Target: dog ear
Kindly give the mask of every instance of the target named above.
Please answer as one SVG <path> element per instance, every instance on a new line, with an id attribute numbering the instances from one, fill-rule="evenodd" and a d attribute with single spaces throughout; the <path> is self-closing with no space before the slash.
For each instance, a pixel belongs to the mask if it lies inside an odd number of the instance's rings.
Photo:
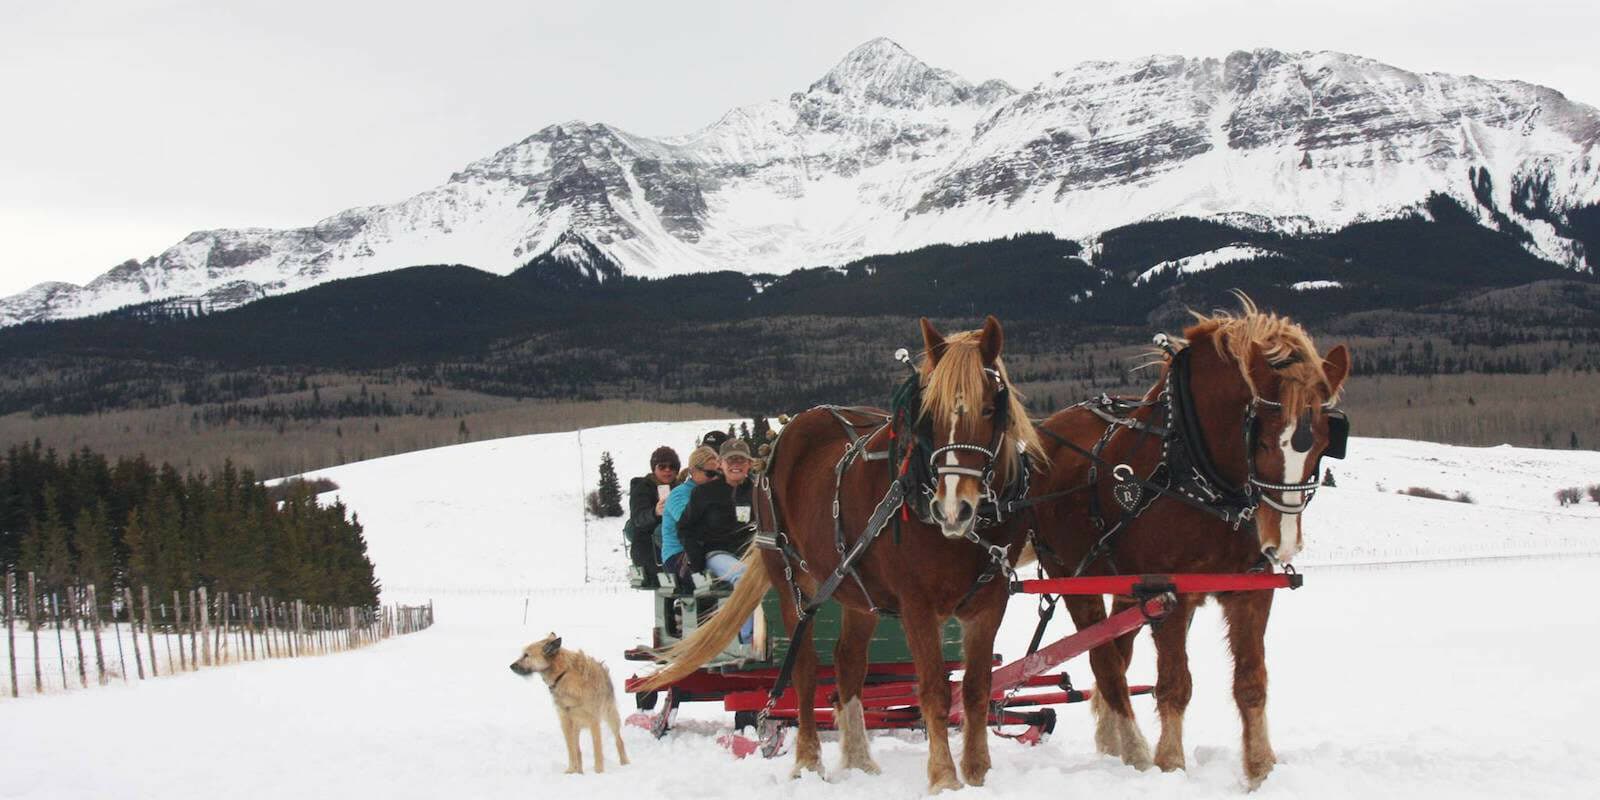
<path id="1" fill-rule="evenodd" d="M 543 656 L 547 658 L 553 658 L 560 650 L 562 642 L 561 638 L 557 637 L 545 643 L 542 649 Z"/>

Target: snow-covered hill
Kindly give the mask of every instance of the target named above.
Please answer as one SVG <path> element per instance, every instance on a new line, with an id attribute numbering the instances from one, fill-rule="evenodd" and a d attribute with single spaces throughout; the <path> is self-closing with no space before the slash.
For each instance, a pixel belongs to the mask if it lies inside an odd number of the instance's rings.
<path id="1" fill-rule="evenodd" d="M 304 228 L 197 231 L 156 257 L 125 262 L 81 288 L 53 282 L 0 301 L 0 325 L 89 314 L 136 302 L 185 297 L 218 309 L 332 280 L 421 264 L 462 263 L 504 275 L 563 244 L 580 260 L 600 253 L 631 275 L 657 275 L 719 269 L 780 272 L 930 244 L 974 241 L 1034 230 L 1084 238 L 1128 222 L 1171 215 L 1211 216 L 1299 232 L 1415 211 L 1432 191 L 1455 196 L 1491 225 L 1498 215 L 1525 231 L 1529 250 L 1562 264 L 1583 265 L 1565 214 L 1600 201 L 1600 112 L 1544 87 L 1465 76 L 1412 73 L 1362 57 L 1337 53 L 1236 52 L 1221 58 L 1151 57 L 1130 62 L 1082 62 L 1022 92 L 1000 81 L 977 83 L 925 64 L 886 38 L 862 44 L 803 92 L 731 111 L 702 131 L 654 139 L 590 121 L 556 123 L 463 168 L 444 183 L 398 203 L 349 209 Z"/>

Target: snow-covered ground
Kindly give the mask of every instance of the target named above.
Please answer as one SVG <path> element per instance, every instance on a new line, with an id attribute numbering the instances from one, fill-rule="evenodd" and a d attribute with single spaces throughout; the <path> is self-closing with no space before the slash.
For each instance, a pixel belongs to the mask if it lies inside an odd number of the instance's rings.
<path id="1" fill-rule="evenodd" d="M 440 622 L 428 631 L 335 656 L 241 665 L 141 683 L 0 703 L 0 798 L 128 797 L 536 797 L 558 792 L 577 797 L 917 797 L 923 793 L 925 744 L 908 735 L 874 737 L 883 776 L 852 774 L 788 781 L 789 759 L 733 761 L 713 740 L 728 716 L 714 706 L 685 706 L 678 732 L 661 742 L 632 727 L 624 733 L 633 763 L 602 775 L 566 776 L 564 747 L 545 688 L 506 669 L 520 646 L 555 629 L 570 644 L 607 660 L 618 683 L 632 670 L 619 652 L 648 634 L 649 601 L 621 585 L 620 521 L 583 519 L 580 496 L 592 486 L 602 450 L 614 454 L 623 479 L 643 469 L 649 450 L 664 442 L 680 449 L 713 423 L 636 425 L 493 441 L 396 456 L 323 471 L 362 518 L 388 602 L 434 599 Z M 1348 462 L 1330 462 L 1339 485 L 1320 492 L 1307 520 L 1306 588 L 1279 596 L 1269 636 L 1271 733 L 1282 763 L 1258 793 L 1264 797 L 1579 797 L 1600 786 L 1600 746 L 1587 736 L 1600 705 L 1600 677 L 1585 669 L 1600 653 L 1590 589 L 1600 565 L 1600 506 L 1558 507 L 1555 488 L 1600 482 L 1600 454 L 1357 439 Z M 1186 728 L 1188 773 L 1141 773 L 1094 753 L 1088 708 L 1064 707 L 1055 737 L 1036 749 L 996 740 L 989 785 L 964 796 L 1239 797 L 1244 792 L 1221 617 L 1209 607 L 1198 614 L 1190 641 L 1196 692 Z M 1016 599 L 997 648 L 1010 657 L 1023 650 L 1034 621 L 1031 597 Z M 1471 505 L 1394 494 L 1409 485 L 1473 495 Z M 1141 639 L 1132 675 L 1152 678 L 1151 648 Z M 1135 701 L 1148 736 L 1157 732 L 1150 700 Z M 836 762 L 838 745 L 827 742 L 824 757 Z M 1089 683 L 1084 663 L 1067 665 Z"/>

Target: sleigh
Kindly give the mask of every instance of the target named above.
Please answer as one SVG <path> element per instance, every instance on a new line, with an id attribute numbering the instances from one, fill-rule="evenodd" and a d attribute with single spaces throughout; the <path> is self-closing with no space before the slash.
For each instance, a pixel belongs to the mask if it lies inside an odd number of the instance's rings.
<path id="1" fill-rule="evenodd" d="M 1075 688 L 1062 663 L 1162 619 L 1175 607 L 1177 595 L 1298 588 L 1303 580 L 1297 573 L 1264 573 L 1148 575 L 1021 580 L 1013 582 L 1011 591 L 1041 596 L 1106 595 L 1131 599 L 1134 605 L 1084 629 L 1044 645 L 1036 634 L 1033 651 L 1008 663 L 996 655 L 989 720 L 1001 736 L 1036 745 L 1055 730 L 1055 706 L 1091 700 L 1094 690 Z M 832 646 L 841 620 L 838 606 L 830 603 L 818 614 L 813 634 L 821 664 L 815 696 L 802 699 L 789 687 L 762 718 L 789 643 L 780 625 L 757 625 L 754 643 L 730 645 L 718 658 L 662 690 L 638 692 L 643 676 L 629 677 L 624 688 L 634 694 L 639 711 L 628 722 L 663 738 L 672 728 L 677 708 L 684 703 L 720 703 L 731 716 L 732 730 L 718 741 L 740 758 L 759 751 L 768 758 L 778 753 L 784 727 L 795 725 L 802 702 L 811 702 L 820 728 L 835 727 Z M 866 685 L 862 698 L 867 728 L 877 730 L 922 728 L 913 663 L 900 626 L 894 616 L 882 617 L 870 645 Z M 677 595 L 670 584 L 654 591 L 656 612 L 653 647 L 629 650 L 627 659 L 656 663 L 665 649 L 693 631 L 695 623 L 712 611 L 728 591 L 704 583 L 691 594 Z M 960 625 L 952 620 L 943 628 L 942 645 L 948 674 L 959 670 L 962 661 Z M 769 591 L 759 614 L 767 620 L 780 620 L 777 594 Z M 950 724 L 962 724 L 961 703 L 951 703 Z M 1150 685 L 1132 685 L 1130 694 L 1150 694 Z M 752 737 L 743 734 L 759 723 L 765 728 Z M 952 680 L 952 696 L 960 697 L 960 683 Z M 1041 604 L 1041 620 L 1049 618 Z"/>

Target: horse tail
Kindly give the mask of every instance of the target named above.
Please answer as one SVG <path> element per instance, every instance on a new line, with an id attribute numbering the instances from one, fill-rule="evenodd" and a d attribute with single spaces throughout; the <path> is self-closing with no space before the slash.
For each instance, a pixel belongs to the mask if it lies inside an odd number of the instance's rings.
<path id="1" fill-rule="evenodd" d="M 743 574 L 737 582 L 733 593 L 722 601 L 708 619 L 688 637 L 673 645 L 666 652 L 667 664 L 637 685 L 635 691 L 654 691 L 681 680 L 717 655 L 734 639 L 744 622 L 759 604 L 771 585 L 770 578 L 762 562 L 759 549 L 752 546 L 742 560 Z"/>

